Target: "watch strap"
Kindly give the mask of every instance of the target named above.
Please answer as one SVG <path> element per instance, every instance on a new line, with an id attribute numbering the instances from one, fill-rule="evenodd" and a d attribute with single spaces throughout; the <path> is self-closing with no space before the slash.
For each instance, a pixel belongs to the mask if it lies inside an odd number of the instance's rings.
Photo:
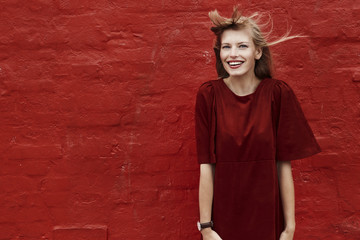
<path id="1" fill-rule="evenodd" d="M 211 222 L 201 223 L 199 221 L 200 229 L 198 230 L 202 231 L 201 230 L 206 228 L 213 227 L 213 221 L 209 221 Z"/>

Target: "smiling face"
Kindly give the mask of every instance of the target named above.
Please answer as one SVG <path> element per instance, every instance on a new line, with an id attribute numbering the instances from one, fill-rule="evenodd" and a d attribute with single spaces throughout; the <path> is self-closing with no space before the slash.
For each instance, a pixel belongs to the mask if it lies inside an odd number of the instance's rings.
<path id="1" fill-rule="evenodd" d="M 256 48 L 253 42 L 249 29 L 246 28 L 238 30 L 228 29 L 223 32 L 221 36 L 220 57 L 222 63 L 227 73 L 232 77 L 255 77 L 254 69 L 255 67 L 255 59 L 260 59 L 262 52 L 260 48 Z"/>

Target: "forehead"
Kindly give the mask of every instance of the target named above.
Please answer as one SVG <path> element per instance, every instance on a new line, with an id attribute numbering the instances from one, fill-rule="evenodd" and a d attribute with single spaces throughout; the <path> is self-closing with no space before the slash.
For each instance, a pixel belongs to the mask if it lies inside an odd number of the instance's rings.
<path id="1" fill-rule="evenodd" d="M 228 29 L 223 32 L 221 36 L 221 43 L 229 43 L 248 42 L 252 42 L 252 37 L 249 29 L 248 28 L 244 28 L 242 29 L 235 30 L 233 29 Z"/>

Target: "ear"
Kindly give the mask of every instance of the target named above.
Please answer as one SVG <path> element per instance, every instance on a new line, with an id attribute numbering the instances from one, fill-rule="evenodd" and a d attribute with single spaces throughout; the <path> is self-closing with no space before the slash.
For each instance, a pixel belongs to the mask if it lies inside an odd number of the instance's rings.
<path id="1" fill-rule="evenodd" d="M 258 60 L 261 58 L 262 54 L 262 48 L 258 47 L 257 49 L 256 47 L 255 54 L 255 59 Z"/>

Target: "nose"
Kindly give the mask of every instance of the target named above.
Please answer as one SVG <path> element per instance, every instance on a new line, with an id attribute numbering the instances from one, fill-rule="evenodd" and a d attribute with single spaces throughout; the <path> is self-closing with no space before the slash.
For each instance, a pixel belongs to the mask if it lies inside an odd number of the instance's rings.
<path id="1" fill-rule="evenodd" d="M 238 52 L 236 47 L 232 47 L 230 51 L 230 57 L 237 57 L 238 53 Z"/>

